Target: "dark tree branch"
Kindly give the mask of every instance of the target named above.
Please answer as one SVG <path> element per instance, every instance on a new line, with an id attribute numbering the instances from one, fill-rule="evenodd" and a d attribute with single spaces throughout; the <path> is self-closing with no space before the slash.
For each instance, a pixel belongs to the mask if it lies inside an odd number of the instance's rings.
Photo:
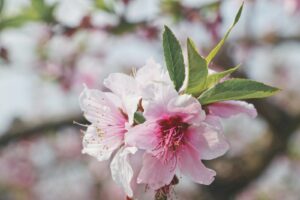
<path id="1" fill-rule="evenodd" d="M 56 118 L 52 118 L 48 120 L 43 121 L 36 123 L 25 124 L 21 123 L 13 125 L 10 130 L 9 130 L 2 134 L 0 138 L 0 148 L 2 148 L 8 144 L 12 142 L 14 142 L 18 141 L 22 139 L 28 138 L 39 135 L 41 136 L 52 131 L 53 132 L 65 127 L 71 126 L 75 125 L 72 123 L 75 121 L 80 123 L 84 123 L 85 121 L 82 115 L 83 114 L 72 114 L 74 115 L 69 115 Z"/>

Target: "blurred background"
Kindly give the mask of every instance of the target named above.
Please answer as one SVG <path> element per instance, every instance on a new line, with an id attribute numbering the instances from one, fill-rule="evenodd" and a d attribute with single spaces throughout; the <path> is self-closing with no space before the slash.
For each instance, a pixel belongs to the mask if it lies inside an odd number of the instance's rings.
<path id="1" fill-rule="evenodd" d="M 118 186 L 111 180 L 108 164 L 81 154 L 82 127 L 73 124 L 73 121 L 84 122 L 78 103 L 78 97 L 85 84 L 92 88 L 104 89 L 101 81 L 111 72 L 122 72 L 129 73 L 131 69 L 143 66 L 149 57 L 163 64 L 161 36 L 164 23 L 170 26 L 184 46 L 188 36 L 193 38 L 201 53 L 206 55 L 223 35 L 230 25 L 242 1 L 238 0 L 116 0 L 0 0 L 0 173 L 0 200 L 124 200 L 124 195 Z M 211 67 L 217 71 L 243 63 L 235 77 L 247 77 L 273 85 L 284 90 L 277 95 L 265 100 L 250 101 L 258 108 L 259 116 L 254 120 L 242 115 L 223 121 L 225 134 L 232 147 L 224 157 L 205 163 L 217 171 L 216 181 L 210 186 L 196 185 L 183 178 L 173 191 L 174 200 L 225 200 L 229 199 L 246 200 L 300 200 L 300 106 L 300 0 L 245 0 L 244 12 L 239 22 Z"/>

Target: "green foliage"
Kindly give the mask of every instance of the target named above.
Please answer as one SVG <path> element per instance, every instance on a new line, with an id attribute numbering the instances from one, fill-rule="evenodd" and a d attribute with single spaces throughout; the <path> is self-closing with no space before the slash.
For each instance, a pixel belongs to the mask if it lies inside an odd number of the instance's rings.
<path id="1" fill-rule="evenodd" d="M 55 9 L 57 5 L 58 4 L 51 5 L 47 5 L 44 0 L 31 0 L 31 12 L 35 14 L 37 18 L 37 20 L 41 20 L 46 22 L 49 23 L 56 21 L 53 15 Z"/>
<path id="2" fill-rule="evenodd" d="M 104 0 L 95 0 L 95 4 L 96 8 L 100 9 L 107 12 L 114 12 L 113 3 L 113 1 L 111 0 L 108 1 Z"/>
<path id="3" fill-rule="evenodd" d="M 184 61 L 182 53 L 182 50 L 179 42 L 176 38 L 175 36 L 170 29 L 166 26 L 163 35 L 163 47 L 166 65 L 171 79 L 173 82 L 176 90 L 178 91 L 181 87 L 184 81 L 185 75 L 185 70 Z"/>
<path id="4" fill-rule="evenodd" d="M 0 20 L 0 30 L 2 30 L 6 28 L 15 28 L 21 26 L 26 23 L 32 21 L 42 21 L 48 23 L 53 23 L 55 22 L 54 11 L 57 6 L 57 4 L 49 5 L 46 4 L 44 0 L 31 0 L 31 5 L 28 7 L 23 8 L 21 12 L 19 14 L 12 16 L 2 16 Z M 4 3 L 4 0 L 0 0 L 0 11 L 1 9 L 2 3 Z"/>
<path id="5" fill-rule="evenodd" d="M 0 16 L 1 16 L 4 6 L 5 0 L 0 0 Z"/>
<path id="6" fill-rule="evenodd" d="M 233 100 L 250 99 L 257 98 L 261 98 L 268 97 L 274 95 L 277 91 L 278 93 L 279 89 L 266 85 L 262 83 L 250 80 L 244 79 L 231 79 L 229 80 L 228 80 L 218 84 L 212 88 L 206 91 L 198 98 L 201 104 L 203 105 L 212 103 L 220 101 Z"/>
<path id="7" fill-rule="evenodd" d="M 134 113 L 134 123 L 137 124 L 141 124 L 145 122 L 146 120 L 143 115 L 142 113 L 137 111 L 137 112 Z"/>
<path id="8" fill-rule="evenodd" d="M 208 74 L 208 69 L 206 61 L 198 52 L 192 40 L 188 38 L 187 42 L 188 56 L 188 84 L 186 90 L 186 92 L 195 96 L 197 96 L 205 89 L 206 81 Z"/>
<path id="9" fill-rule="evenodd" d="M 208 75 L 206 83 L 206 87 L 204 88 L 210 88 L 218 83 L 224 78 L 227 76 L 228 76 L 235 71 L 241 66 L 239 65 L 235 67 L 225 71 L 219 72 L 212 74 Z"/>
<path id="10" fill-rule="evenodd" d="M 26 13 L 22 14 L 20 14 L 16 16 L 8 17 L 3 17 L 0 22 L 0 30 L 2 30 L 6 28 L 13 28 L 18 27 L 24 24 L 29 21 L 37 19 L 36 18 L 36 17 L 32 15 L 30 15 Z"/>
<path id="11" fill-rule="evenodd" d="M 216 45 L 206 58 L 207 63 L 209 64 L 219 51 L 224 44 L 230 33 L 239 20 L 243 9 L 243 5 L 244 5 L 243 3 L 239 9 L 238 13 L 236 14 L 235 19 L 233 23 L 226 33 L 222 40 Z"/>

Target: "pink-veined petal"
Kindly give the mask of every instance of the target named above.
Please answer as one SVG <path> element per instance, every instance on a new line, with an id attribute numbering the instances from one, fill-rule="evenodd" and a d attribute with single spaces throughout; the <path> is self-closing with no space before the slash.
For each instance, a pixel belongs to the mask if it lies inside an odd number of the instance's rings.
<path id="1" fill-rule="evenodd" d="M 107 135 L 103 134 L 102 130 L 98 129 L 92 124 L 87 129 L 84 135 L 83 140 L 83 148 L 82 153 L 85 153 L 97 158 L 100 161 L 108 160 L 111 156 L 112 153 L 123 143 L 123 139 L 122 135 Z"/>
<path id="2" fill-rule="evenodd" d="M 139 174 L 142 167 L 142 166 L 144 151 L 140 150 L 138 150 L 134 155 L 130 156 L 130 161 L 134 174 L 131 182 L 131 186 L 133 191 L 133 195 L 134 199 L 140 200 L 144 199 L 148 199 L 150 200 L 154 199 L 155 193 L 155 191 L 147 186 L 146 184 L 138 184 L 137 182 L 137 178 Z"/>
<path id="3" fill-rule="evenodd" d="M 125 136 L 125 143 L 131 146 L 135 146 L 141 149 L 150 150 L 154 149 L 157 145 L 158 142 L 156 136 L 155 137 L 155 132 L 157 128 L 157 124 L 155 122 L 147 121 L 142 124 L 137 125 L 129 129 Z"/>
<path id="4" fill-rule="evenodd" d="M 84 115 L 88 121 L 89 121 L 105 131 L 104 129 L 108 128 L 109 129 L 113 128 L 122 129 L 124 125 L 127 120 L 120 110 L 121 108 L 117 107 L 114 103 L 120 104 L 120 101 L 117 96 L 111 93 L 106 93 L 96 90 L 89 89 L 85 88 L 81 94 L 79 100 L 80 106 L 84 113 Z"/>
<path id="5" fill-rule="evenodd" d="M 122 99 L 123 106 L 128 116 L 128 121 L 130 125 L 133 124 L 134 113 L 136 112 L 139 100 L 141 99 L 139 92 L 138 85 L 134 78 L 130 76 L 124 74 L 118 73 L 114 73 L 109 75 L 109 77 L 104 80 L 104 85 L 117 95 Z"/>
<path id="6" fill-rule="evenodd" d="M 138 183 L 144 183 L 149 185 L 151 189 L 155 190 L 160 188 L 166 185 L 170 184 L 175 174 L 176 166 L 176 160 L 174 159 L 170 160 L 167 162 L 165 162 L 161 159 L 156 158 L 156 157 L 151 154 L 145 153 L 143 161 L 143 166 L 140 173 L 138 177 Z"/>
<path id="7" fill-rule="evenodd" d="M 155 90 L 154 95 L 154 97 L 150 99 L 143 102 L 144 112 L 144 116 L 148 119 L 156 119 L 162 117 L 162 115 L 170 113 L 168 112 L 170 111 L 166 108 L 170 100 L 178 96 L 177 92 L 172 85 L 166 85 L 160 84 L 158 85 L 154 85 Z"/>
<path id="8" fill-rule="evenodd" d="M 200 184 L 208 185 L 212 183 L 216 174 L 216 172 L 210 169 L 206 168 L 202 162 L 201 161 L 197 151 L 187 145 L 181 149 L 178 153 L 178 166 L 182 174 L 188 177 L 193 181 Z"/>
<path id="9" fill-rule="evenodd" d="M 188 143 L 198 151 L 201 159 L 206 160 L 210 160 L 219 157 L 223 155 L 228 151 L 229 147 L 229 145 L 223 133 L 223 130 L 221 125 L 218 119 L 218 117 L 208 115 L 205 121 L 206 123 L 201 125 L 201 126 L 189 128 L 189 133 L 188 131 L 187 137 Z"/>
<path id="10" fill-rule="evenodd" d="M 257 116 L 257 112 L 254 106 L 253 105 L 243 101 L 223 101 L 225 102 L 220 102 L 214 103 L 209 105 L 208 108 L 210 114 L 218 116 L 223 118 L 227 118 L 238 114 L 245 114 L 253 118 Z"/>
<path id="11" fill-rule="evenodd" d="M 170 100 L 167 106 L 169 112 L 177 113 L 181 113 L 181 115 L 185 115 L 185 120 L 190 122 L 191 123 L 199 123 L 204 120 L 205 116 L 205 112 L 203 111 L 199 102 L 199 101 L 190 95 L 184 94 L 185 95 L 180 95 Z"/>

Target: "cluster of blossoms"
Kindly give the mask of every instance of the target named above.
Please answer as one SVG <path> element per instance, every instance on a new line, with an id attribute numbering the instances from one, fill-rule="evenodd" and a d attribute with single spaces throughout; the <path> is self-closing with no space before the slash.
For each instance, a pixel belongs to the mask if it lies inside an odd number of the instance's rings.
<path id="1" fill-rule="evenodd" d="M 178 182 L 178 177 L 183 175 L 200 184 L 208 185 L 212 183 L 216 174 L 213 170 L 206 168 L 201 161 L 213 159 L 222 155 L 228 150 L 229 146 L 224 136 L 220 120 L 243 112 L 252 117 L 256 116 L 256 111 L 253 105 L 236 100 L 254 98 L 263 98 L 274 94 L 278 89 L 257 82 L 245 79 L 233 79 L 225 80 L 223 79 L 238 68 L 233 68 L 226 71 L 209 73 L 209 64 L 223 44 L 233 26 L 232 26 L 220 42 L 205 59 L 200 55 L 191 39 L 187 39 L 188 59 L 188 68 L 185 67 L 181 48 L 179 42 L 169 28 L 165 27 L 163 35 L 163 45 L 167 71 L 154 61 L 150 60 L 132 76 L 120 73 L 111 74 L 104 80 L 104 84 L 111 92 L 104 92 L 85 88 L 80 97 L 80 105 L 87 120 L 91 123 L 86 130 L 83 140 L 83 152 L 95 157 L 100 161 L 111 159 L 111 172 L 113 180 L 122 186 L 128 198 L 135 199 L 145 199 L 145 191 L 148 191 L 149 199 L 166 199 L 170 191 L 170 187 Z M 236 17 L 233 25 L 235 25 L 241 14 L 242 6 Z"/>
<path id="2" fill-rule="evenodd" d="M 138 197 L 140 192 L 144 192 L 146 187 L 153 191 L 171 185 L 177 172 L 190 178 L 195 182 L 207 185 L 213 181 L 216 174 L 213 170 L 206 168 L 201 161 L 213 159 L 222 155 L 228 150 L 229 146 L 223 134 L 220 119 L 241 113 L 245 113 L 252 117 L 256 117 L 256 111 L 253 105 L 240 101 L 227 101 L 215 103 L 202 107 L 198 100 L 191 95 L 177 93 L 166 71 L 158 64 L 150 59 L 146 65 L 138 70 L 134 76 L 119 73 L 111 74 L 103 83 L 112 92 L 105 92 L 85 88 L 80 98 L 80 104 L 87 120 L 91 122 L 83 138 L 83 152 L 95 157 L 100 161 L 107 160 L 113 157 L 110 165 L 113 179 L 122 186 L 129 197 Z M 144 118 L 140 121 L 138 116 L 142 114 Z"/>

